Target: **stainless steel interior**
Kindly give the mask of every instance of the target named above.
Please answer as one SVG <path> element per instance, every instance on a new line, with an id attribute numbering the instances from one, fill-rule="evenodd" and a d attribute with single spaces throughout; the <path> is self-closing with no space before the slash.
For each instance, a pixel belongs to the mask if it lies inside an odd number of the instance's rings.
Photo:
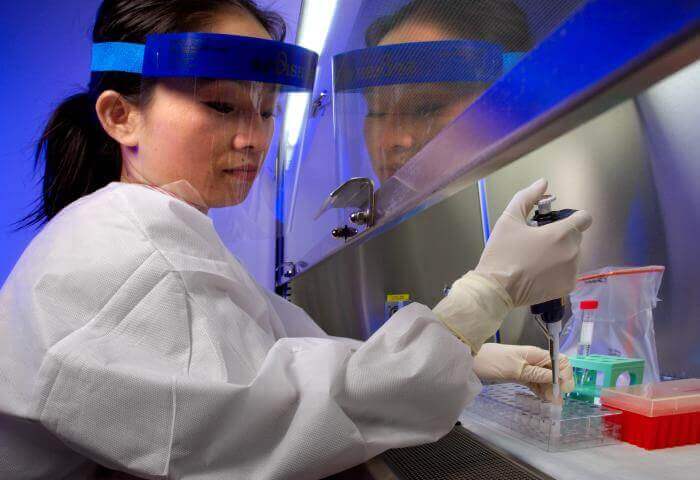
<path id="1" fill-rule="evenodd" d="M 700 259 L 696 252 L 700 233 L 700 140 L 696 132 L 700 117 L 700 63 L 695 63 L 621 104 L 504 167 L 486 178 L 489 217 L 492 225 L 514 192 L 537 178 L 547 177 L 560 207 L 583 208 L 592 212 L 596 222 L 585 237 L 581 271 L 612 265 L 667 265 L 667 270 L 660 294 L 661 301 L 654 313 L 658 353 L 662 374 L 683 377 L 700 375 Z M 331 334 L 367 338 L 371 324 L 384 316 L 384 296 L 389 293 L 410 293 L 413 299 L 433 307 L 440 297 L 443 287 L 476 264 L 483 246 L 479 200 L 475 184 L 416 215 L 388 231 L 361 244 L 352 245 L 292 280 L 292 300 L 303 307 Z M 545 345 L 542 334 L 524 311 L 517 311 L 503 324 L 502 337 L 503 342 Z"/>
<path id="2" fill-rule="evenodd" d="M 294 279 L 291 285 L 292 301 L 306 309 L 318 323 L 332 335 L 368 338 L 373 326 L 383 319 L 386 294 L 408 292 L 413 300 L 432 306 L 441 299 L 443 287 L 450 284 L 477 263 L 483 246 L 480 210 L 476 185 L 472 185 L 450 199 L 416 215 L 382 235 L 356 246 L 352 245 Z"/>

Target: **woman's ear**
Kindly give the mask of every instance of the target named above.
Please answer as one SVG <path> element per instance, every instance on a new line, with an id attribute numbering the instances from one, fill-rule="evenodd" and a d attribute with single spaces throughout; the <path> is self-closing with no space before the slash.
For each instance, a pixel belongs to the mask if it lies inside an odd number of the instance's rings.
<path id="1" fill-rule="evenodd" d="M 138 146 L 138 128 L 140 121 L 140 112 L 137 106 L 128 101 L 120 94 L 113 90 L 106 90 L 100 94 L 96 102 L 96 112 L 99 120 L 106 133 L 116 141 L 121 144 L 128 147 L 133 147 Z"/>

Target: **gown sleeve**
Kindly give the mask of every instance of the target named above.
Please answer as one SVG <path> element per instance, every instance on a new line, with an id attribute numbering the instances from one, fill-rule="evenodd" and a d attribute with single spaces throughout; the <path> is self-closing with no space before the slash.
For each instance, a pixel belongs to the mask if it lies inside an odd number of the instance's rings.
<path id="1" fill-rule="evenodd" d="M 469 350 L 437 320 L 431 310 L 417 303 L 404 307 L 364 343 L 326 336 L 301 310 L 281 299 L 272 299 L 275 311 L 290 323 L 289 337 L 278 338 L 265 332 L 258 322 L 232 301 L 221 280 L 192 265 L 188 272 L 169 270 L 169 263 L 156 255 L 139 268 L 92 320 L 48 349 L 38 374 L 36 416 L 44 426 L 75 451 L 107 467 L 149 478 L 218 479 L 222 478 L 299 479 L 321 478 L 360 463 L 388 449 L 436 441 L 451 429 L 463 409 L 480 389 Z"/>

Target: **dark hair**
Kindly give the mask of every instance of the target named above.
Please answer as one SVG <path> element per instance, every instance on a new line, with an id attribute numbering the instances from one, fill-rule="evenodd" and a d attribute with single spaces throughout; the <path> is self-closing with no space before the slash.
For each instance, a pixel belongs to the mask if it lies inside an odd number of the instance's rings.
<path id="1" fill-rule="evenodd" d="M 458 39 L 471 39 L 489 41 L 503 46 L 506 51 L 526 51 L 532 48 L 532 39 L 525 13 L 511 0 L 413 0 L 391 15 L 383 16 L 370 25 L 365 35 L 366 45 L 375 47 L 391 30 L 408 21 L 421 21 L 434 24 L 448 31 Z"/>
<path id="2" fill-rule="evenodd" d="M 38 171 L 40 162 L 44 160 L 44 171 L 41 181 L 43 186 L 42 193 L 36 201 L 38 205 L 32 212 L 18 222 L 19 228 L 47 222 L 66 206 L 81 197 L 95 191 L 120 178 L 122 160 L 118 143 L 106 134 L 97 118 L 95 104 L 99 95 L 106 90 L 115 90 L 131 102 L 143 104 L 149 100 L 155 81 L 151 79 L 142 79 L 140 75 L 120 72 L 92 72 L 88 90 L 65 99 L 52 114 L 37 144 L 33 167 Z M 276 13 L 260 9 L 253 0 L 104 0 L 97 11 L 92 37 L 93 43 L 115 41 L 145 43 L 147 35 L 154 33 L 170 33 L 194 31 L 208 27 L 216 14 L 227 9 L 239 9 L 251 14 L 268 32 L 274 40 L 283 40 L 286 33 L 285 21 Z"/>

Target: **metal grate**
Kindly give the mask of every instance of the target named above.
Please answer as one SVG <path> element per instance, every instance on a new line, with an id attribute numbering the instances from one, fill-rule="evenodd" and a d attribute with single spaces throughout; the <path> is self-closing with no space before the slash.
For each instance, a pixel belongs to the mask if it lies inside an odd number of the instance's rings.
<path id="1" fill-rule="evenodd" d="M 530 467 L 486 444 L 458 424 L 450 433 L 435 443 L 387 451 L 382 456 L 385 462 L 401 480 L 429 480 L 444 479 L 459 480 L 466 479 L 535 480 L 549 479 L 552 478 Z"/>

